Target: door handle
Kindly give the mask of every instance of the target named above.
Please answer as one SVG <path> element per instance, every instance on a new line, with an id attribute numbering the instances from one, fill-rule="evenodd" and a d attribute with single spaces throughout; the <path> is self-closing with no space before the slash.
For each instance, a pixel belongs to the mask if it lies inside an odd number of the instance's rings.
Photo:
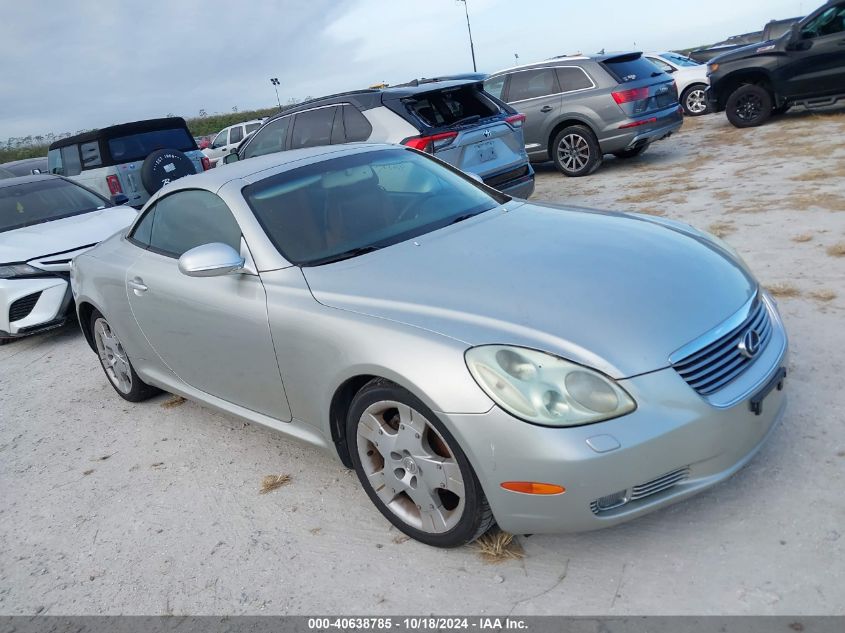
<path id="1" fill-rule="evenodd" d="M 540 108 L 540 112 L 547 113 L 552 111 L 553 109 L 553 107 L 547 105 Z"/>
<path id="2" fill-rule="evenodd" d="M 127 282 L 127 286 L 134 291 L 135 294 L 139 296 L 144 292 L 148 291 L 148 286 L 144 285 L 141 279 L 137 277 Z"/>

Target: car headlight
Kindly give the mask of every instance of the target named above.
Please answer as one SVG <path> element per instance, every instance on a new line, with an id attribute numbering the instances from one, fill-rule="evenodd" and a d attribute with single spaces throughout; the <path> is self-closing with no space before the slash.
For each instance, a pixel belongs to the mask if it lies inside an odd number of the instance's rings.
<path id="1" fill-rule="evenodd" d="M 468 349 L 464 356 L 470 372 L 483 391 L 505 411 L 523 420 L 541 425 L 561 427 L 582 425 L 621 416 L 635 410 L 636 403 L 615 381 L 593 370 L 546 353 L 521 347 L 497 345 L 486 345 Z"/>
<path id="2" fill-rule="evenodd" d="M 720 64 L 716 63 L 712 64 L 708 64 L 708 73 L 706 74 L 710 75 L 717 72 L 720 66 Z"/>
<path id="3" fill-rule="evenodd" d="M 0 267 L 0 279 L 8 279 L 16 277 L 22 277 L 44 273 L 44 271 L 36 268 L 27 264 L 2 264 Z"/>

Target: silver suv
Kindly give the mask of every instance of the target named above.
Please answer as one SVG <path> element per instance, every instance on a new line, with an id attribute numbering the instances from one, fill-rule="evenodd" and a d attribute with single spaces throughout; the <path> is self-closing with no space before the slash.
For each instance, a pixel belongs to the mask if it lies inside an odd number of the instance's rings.
<path id="1" fill-rule="evenodd" d="M 524 147 L 523 124 L 525 117 L 509 106 L 485 92 L 479 76 L 468 79 L 424 79 L 393 87 L 353 91 L 312 100 L 287 110 L 266 121 L 264 125 L 238 147 L 237 152 L 223 157 L 226 163 L 289 149 L 352 142 L 400 143 L 428 153 L 478 178 L 491 187 L 516 197 L 528 198 L 534 191 L 534 174 Z"/>
<path id="2" fill-rule="evenodd" d="M 485 90 L 525 114 L 524 132 L 527 153 L 533 162 L 553 161 L 561 172 L 568 176 L 586 176 L 598 168 L 605 154 L 612 154 L 620 158 L 630 158 L 642 154 L 652 142 L 666 138 L 681 127 L 683 118 L 674 79 L 643 57 L 640 52 L 619 54 L 588 56 L 562 56 L 538 63 L 511 68 L 494 73 L 484 81 Z"/>

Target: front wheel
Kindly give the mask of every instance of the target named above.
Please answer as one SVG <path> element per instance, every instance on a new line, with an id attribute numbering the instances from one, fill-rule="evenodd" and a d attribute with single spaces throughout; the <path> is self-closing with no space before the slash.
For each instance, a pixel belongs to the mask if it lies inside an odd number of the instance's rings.
<path id="1" fill-rule="evenodd" d="M 698 84 L 689 87 L 685 89 L 681 97 L 681 103 L 685 113 L 688 116 L 701 116 L 710 112 L 710 107 L 706 99 L 706 85 Z"/>
<path id="2" fill-rule="evenodd" d="M 432 411 L 410 392 L 387 380 L 375 379 L 363 387 L 352 400 L 347 419 L 347 442 L 356 474 L 369 497 L 383 515 L 395 526 L 409 536 L 426 544 L 439 547 L 457 547 L 473 541 L 486 532 L 493 524 L 493 517 L 479 481 L 458 443 Z"/>
<path id="3" fill-rule="evenodd" d="M 104 316 L 95 310 L 91 317 L 90 326 L 92 335 L 101 365 L 110 383 L 121 397 L 132 402 L 138 402 L 146 400 L 160 392 L 159 389 L 143 382 L 136 373 L 121 342 Z"/>
<path id="4" fill-rule="evenodd" d="M 755 84 L 745 84 L 736 89 L 728 98 L 726 106 L 726 115 L 731 124 L 739 128 L 744 128 L 760 126 L 771 117 L 773 107 L 772 96 L 766 88 Z"/>
<path id="5" fill-rule="evenodd" d="M 565 128 L 557 134 L 552 145 L 552 157 L 558 170 L 569 177 L 579 177 L 591 174 L 598 168 L 602 161 L 602 152 L 593 132 L 588 128 L 582 125 L 574 125 Z"/>

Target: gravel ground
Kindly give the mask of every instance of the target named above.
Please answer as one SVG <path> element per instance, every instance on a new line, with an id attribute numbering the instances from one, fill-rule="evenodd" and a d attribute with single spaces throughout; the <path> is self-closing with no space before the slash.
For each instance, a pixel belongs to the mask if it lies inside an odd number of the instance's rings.
<path id="1" fill-rule="evenodd" d="M 75 325 L 0 347 L 0 614 L 242 614 L 379 613 L 647 614 L 845 614 L 845 476 L 845 393 L 842 389 L 845 286 L 845 116 L 797 112 L 755 130 L 734 130 L 721 114 L 687 122 L 681 133 L 629 162 L 610 159 L 591 178 L 567 179 L 542 165 L 538 170 L 536 199 L 605 208 L 650 211 L 720 233 L 739 250 L 764 283 L 775 289 L 792 340 L 791 399 L 784 421 L 755 460 L 731 480 L 691 500 L 619 527 L 580 535 L 519 537 L 524 557 L 490 565 L 473 547 L 443 552 L 405 539 L 376 512 L 352 475 L 329 456 L 263 429 L 222 416 L 194 404 L 163 396 L 138 406 L 124 402 L 113 392 Z M 289 473 L 290 484 L 259 495 L 263 477 Z"/>

